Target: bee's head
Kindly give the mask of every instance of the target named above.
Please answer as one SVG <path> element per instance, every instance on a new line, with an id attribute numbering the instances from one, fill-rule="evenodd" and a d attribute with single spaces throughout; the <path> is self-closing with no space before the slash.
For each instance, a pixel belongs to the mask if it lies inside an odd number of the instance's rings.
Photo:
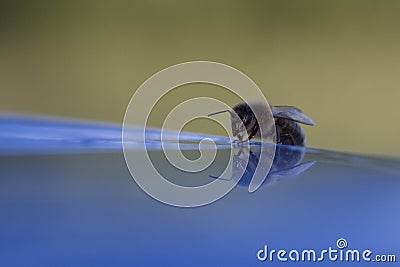
<path id="1" fill-rule="evenodd" d="M 247 103 L 239 103 L 233 107 L 233 112 L 236 114 L 231 114 L 232 126 L 232 131 L 233 135 L 238 137 L 239 139 L 243 140 L 243 138 L 251 133 L 251 129 L 254 125 L 256 123 L 256 119 L 254 114 L 250 107 Z M 233 115 L 237 114 L 237 116 Z"/>
<path id="2" fill-rule="evenodd" d="M 213 113 L 207 116 L 211 116 L 225 112 L 230 112 L 232 133 L 234 137 L 236 137 L 241 140 L 247 140 L 252 130 L 251 130 L 257 122 L 254 114 L 248 104 L 244 103 L 239 103 L 232 108 L 232 110 L 225 110 Z"/>
<path id="3" fill-rule="evenodd" d="M 230 110 L 225 110 L 213 113 L 208 116 L 211 116 L 225 112 L 230 112 L 232 133 L 234 137 L 236 137 L 243 141 L 252 139 L 253 137 L 262 139 L 262 142 L 269 143 L 276 143 L 276 132 L 275 121 L 270 109 L 268 103 L 258 102 L 251 102 L 248 104 L 243 102 L 236 105 Z"/>

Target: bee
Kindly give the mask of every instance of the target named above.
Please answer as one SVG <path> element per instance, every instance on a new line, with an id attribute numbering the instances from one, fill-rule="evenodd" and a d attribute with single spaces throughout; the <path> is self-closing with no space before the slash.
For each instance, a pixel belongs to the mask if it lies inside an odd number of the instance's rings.
<path id="1" fill-rule="evenodd" d="M 316 124 L 298 108 L 291 106 L 276 106 L 270 105 L 275 124 L 276 142 L 278 144 L 297 146 L 305 146 L 306 137 L 303 131 L 299 124 L 300 123 L 312 126 Z M 207 115 L 211 116 L 225 112 L 231 113 L 232 133 L 233 135 L 243 141 L 243 134 L 240 129 L 244 126 L 247 133 L 247 140 L 254 138 L 261 138 L 261 133 L 259 124 L 253 111 L 247 103 L 242 102 L 237 104 L 230 110 L 224 110 Z M 254 103 L 251 107 L 262 110 L 260 114 L 265 113 L 265 117 L 270 112 L 265 109 L 264 103 Z M 238 123 L 238 117 L 242 121 Z"/>

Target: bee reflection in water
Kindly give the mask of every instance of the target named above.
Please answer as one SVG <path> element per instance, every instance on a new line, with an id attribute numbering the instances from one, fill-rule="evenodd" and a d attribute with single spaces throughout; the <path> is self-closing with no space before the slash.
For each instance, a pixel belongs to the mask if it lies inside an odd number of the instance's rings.
<path id="1" fill-rule="evenodd" d="M 284 180 L 299 175 L 311 167 L 316 162 L 314 161 L 301 162 L 305 154 L 305 147 L 298 147 L 282 145 L 278 145 L 265 148 L 265 147 L 257 145 L 252 145 L 247 148 L 245 147 L 237 148 L 233 156 L 232 167 L 232 176 L 235 177 L 242 175 L 238 183 L 239 186 L 249 187 L 259 162 L 262 153 L 267 157 L 273 159 L 273 161 L 270 169 L 265 169 L 264 171 L 267 175 L 261 186 L 266 186 L 271 185 L 279 181 Z M 223 179 L 216 176 L 210 176 L 211 178 L 218 179 Z M 262 169 L 264 166 L 260 166 Z M 246 162 L 248 157 L 248 162 Z M 264 167 L 268 168 L 269 166 Z"/>
<path id="2" fill-rule="evenodd" d="M 271 185 L 275 183 L 298 175 L 302 173 L 312 166 L 316 161 L 312 161 L 302 162 L 305 152 L 305 147 L 295 147 L 280 145 L 275 146 L 275 155 L 270 169 L 265 171 L 265 173 L 269 173 L 261 186 Z M 242 177 L 239 181 L 239 185 L 248 187 L 256 169 L 260 158 L 260 153 L 269 153 L 272 157 L 272 151 L 268 149 L 266 150 L 258 146 L 251 146 L 250 150 L 238 152 L 241 153 L 247 153 L 249 160 L 246 166 L 241 165 L 242 159 L 239 155 L 234 155 L 233 160 L 233 171 L 240 171 L 240 168 L 246 167 Z"/>

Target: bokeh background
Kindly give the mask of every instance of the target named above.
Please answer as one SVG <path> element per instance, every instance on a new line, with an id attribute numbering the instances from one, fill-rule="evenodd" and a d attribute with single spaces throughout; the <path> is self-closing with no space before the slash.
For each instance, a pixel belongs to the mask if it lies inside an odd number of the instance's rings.
<path id="1" fill-rule="evenodd" d="M 370 154 L 400 156 L 398 107 L 400 78 L 400 1 L 341 0 L 337 1 L 109 1 L 40 1 L 0 1 L 0 111 L 70 117 L 121 123 L 128 103 L 136 88 L 152 74 L 170 65 L 193 60 L 209 60 L 228 64 L 244 72 L 256 82 L 272 104 L 286 104 L 298 106 L 317 123 L 317 127 L 305 127 L 309 146 Z M 205 85 L 194 85 L 166 97 L 152 121 L 154 126 L 160 123 L 168 110 L 181 100 L 210 93 L 235 104 L 235 97 Z M 199 124 L 191 129 L 205 132 L 203 127 Z"/>

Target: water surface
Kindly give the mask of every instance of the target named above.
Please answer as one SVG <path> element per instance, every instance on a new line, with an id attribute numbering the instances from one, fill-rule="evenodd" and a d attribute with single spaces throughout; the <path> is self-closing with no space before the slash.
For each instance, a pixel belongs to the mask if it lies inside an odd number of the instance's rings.
<path id="1" fill-rule="evenodd" d="M 330 246 L 336 247 L 336 239 L 346 238 L 349 248 L 371 250 L 375 253 L 399 255 L 400 241 L 400 212 L 398 206 L 400 202 L 400 161 L 386 158 L 370 157 L 307 148 L 299 163 L 314 162 L 301 172 L 281 172 L 267 178 L 264 184 L 254 193 L 248 193 L 247 182 L 243 181 L 228 194 L 217 202 L 199 208 L 178 208 L 163 204 L 146 195 L 132 179 L 125 163 L 118 138 L 121 130 L 117 127 L 80 124 L 75 129 L 89 133 L 83 140 L 81 132 L 72 143 L 70 138 L 59 139 L 66 133 L 65 129 L 55 137 L 54 127 L 65 127 L 72 130 L 73 125 L 62 123 L 58 125 L 39 123 L 47 127 L 47 137 L 40 131 L 38 121 L 26 120 L 18 127 L 27 126 L 32 132 L 18 130 L 20 136 L 13 135 L 18 123 L 15 119 L 1 120 L 0 195 L 0 266 L 230 266 L 272 265 L 272 262 L 258 262 L 256 252 L 266 245 L 275 249 L 324 249 Z M 173 180 L 206 183 L 224 167 L 229 148 L 221 146 L 216 160 L 211 169 L 193 176 L 167 168 L 164 156 L 158 146 L 154 145 L 151 152 L 152 158 Z M 104 141 L 104 132 L 95 137 L 89 129 L 108 129 L 108 143 Z M 197 157 L 198 151 L 192 147 L 186 147 L 185 153 L 190 157 Z M 320 266 L 319 262 L 290 263 L 299 266 Z M 42 138 L 35 147 L 32 138 L 36 130 Z M 291 148 L 281 147 L 282 153 L 294 154 Z M 352 265 L 352 263 L 336 262 L 337 265 Z M 187 138 L 194 142 L 196 138 L 189 134 Z M 289 264 L 274 262 L 272 266 Z M 326 260 L 323 265 L 334 264 Z M 397 263 L 387 263 L 393 267 Z"/>

